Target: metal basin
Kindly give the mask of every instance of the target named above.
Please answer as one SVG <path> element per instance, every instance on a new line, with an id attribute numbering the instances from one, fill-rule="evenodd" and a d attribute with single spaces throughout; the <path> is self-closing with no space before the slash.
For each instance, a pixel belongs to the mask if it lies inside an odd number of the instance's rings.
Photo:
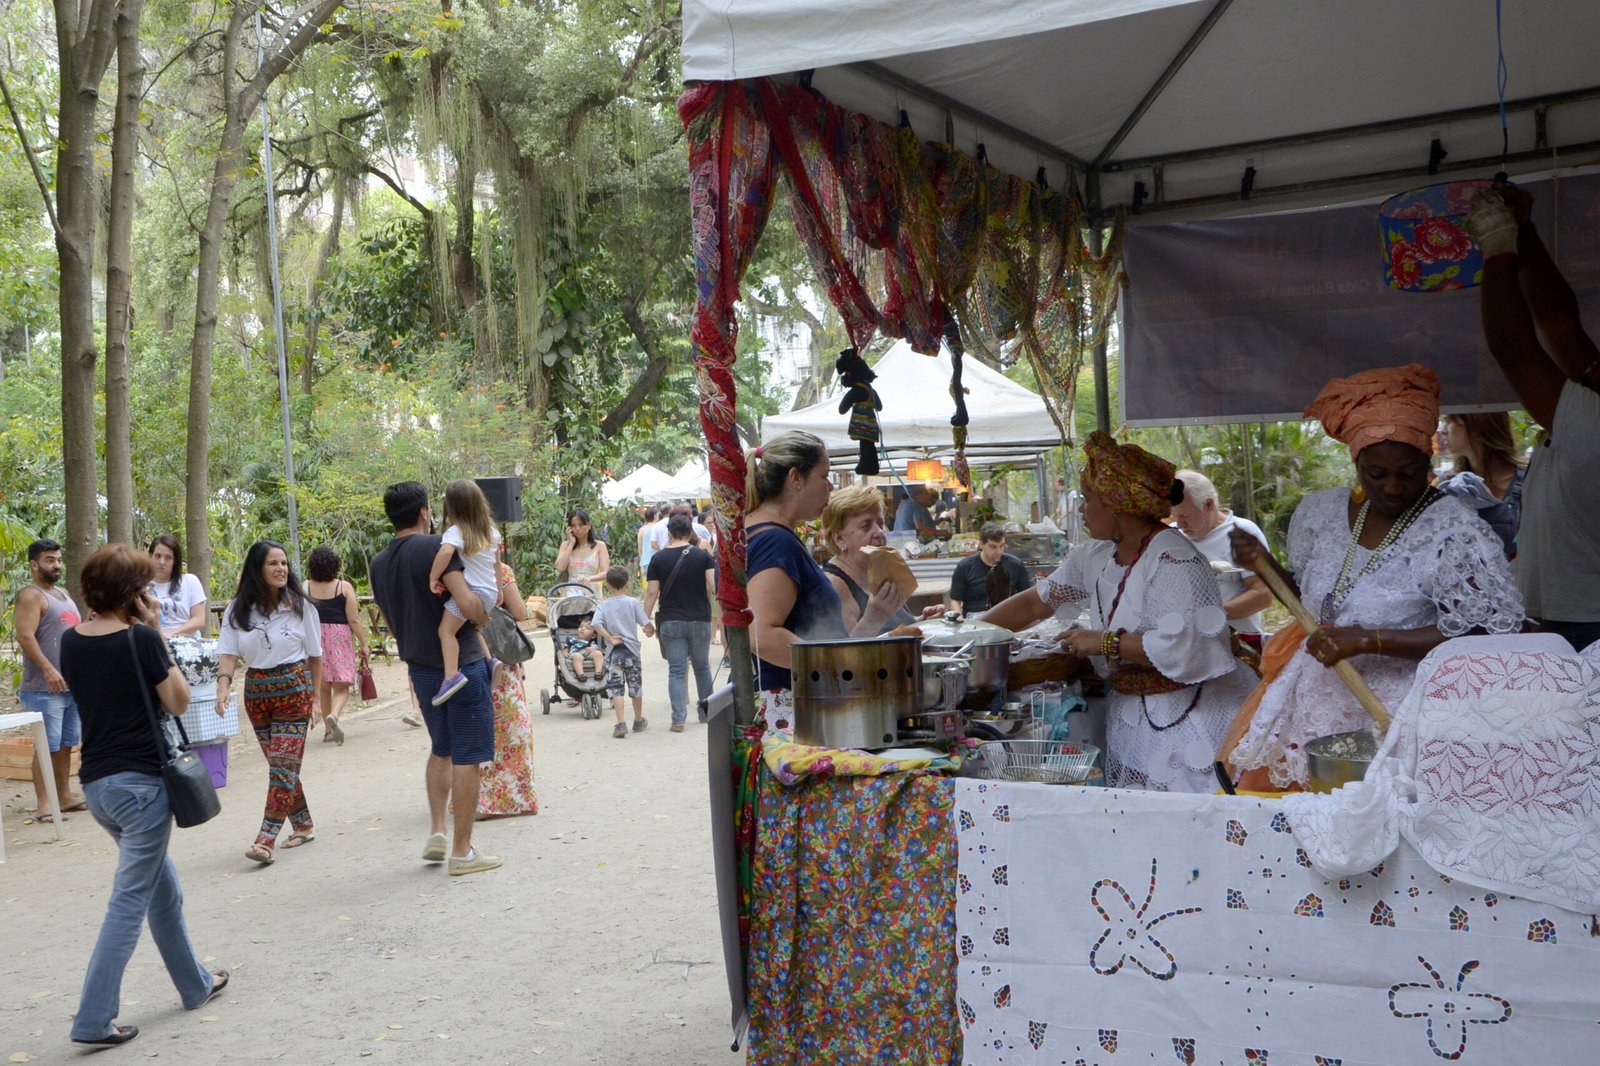
<path id="1" fill-rule="evenodd" d="M 1359 730 L 1317 738 L 1304 745 L 1307 756 L 1311 792 L 1330 793 L 1341 786 L 1363 779 L 1377 751 L 1377 742 L 1370 730 Z"/>
<path id="2" fill-rule="evenodd" d="M 821 747 L 873 749 L 896 745 L 899 719 L 920 713 L 921 677 L 920 641 L 914 637 L 796 641 L 791 646 L 795 739 L 798 743 Z"/>

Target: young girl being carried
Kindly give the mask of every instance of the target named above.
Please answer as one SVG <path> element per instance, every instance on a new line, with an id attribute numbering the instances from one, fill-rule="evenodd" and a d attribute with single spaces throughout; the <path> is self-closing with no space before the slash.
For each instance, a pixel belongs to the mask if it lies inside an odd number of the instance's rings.
<path id="1" fill-rule="evenodd" d="M 430 572 L 430 585 L 438 591 L 452 554 L 460 553 L 466 583 L 481 600 L 487 611 L 498 604 L 500 595 L 496 565 L 501 536 L 494 523 L 489 502 L 476 483 L 465 478 L 449 482 L 444 494 L 444 514 L 447 527 Z M 441 706 L 469 682 L 459 667 L 460 652 L 458 633 L 467 620 L 455 600 L 447 600 L 438 631 L 445 678 L 431 702 L 435 706 Z M 480 632 L 477 638 L 483 642 L 485 657 L 490 657 L 487 644 Z"/>

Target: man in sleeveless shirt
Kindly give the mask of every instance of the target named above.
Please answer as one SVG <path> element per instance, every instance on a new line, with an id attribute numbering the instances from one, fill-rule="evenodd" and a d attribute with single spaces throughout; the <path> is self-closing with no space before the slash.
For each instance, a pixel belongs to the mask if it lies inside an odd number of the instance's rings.
<path id="1" fill-rule="evenodd" d="M 14 607 L 17 641 L 24 654 L 23 676 L 18 698 L 25 710 L 41 713 L 44 717 L 57 795 L 65 812 L 86 810 L 83 798 L 69 795 L 68 784 L 72 752 L 82 739 L 77 707 L 59 670 L 61 638 L 65 630 L 81 622 L 81 613 L 67 591 L 58 587 L 63 571 L 60 544 L 43 538 L 29 545 L 28 556 L 31 582 L 18 593 Z M 35 761 L 33 774 L 39 820 L 49 822 L 63 814 L 49 810 L 48 793 Z"/>

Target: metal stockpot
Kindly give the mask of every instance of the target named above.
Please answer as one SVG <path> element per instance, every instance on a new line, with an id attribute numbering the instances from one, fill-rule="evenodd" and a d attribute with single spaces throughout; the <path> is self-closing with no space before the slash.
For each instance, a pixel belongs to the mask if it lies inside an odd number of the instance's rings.
<path id="1" fill-rule="evenodd" d="M 921 643 L 916 637 L 883 637 L 797 642 L 791 645 L 795 742 L 818 747 L 875 749 L 895 746 L 899 719 L 921 712 Z"/>
<path id="2" fill-rule="evenodd" d="M 918 623 L 923 633 L 923 645 L 930 653 L 949 654 L 970 645 L 966 655 L 972 658 L 966 694 L 960 705 L 969 708 L 987 707 L 1005 691 L 1014 636 L 1010 630 L 981 620 L 961 620 L 951 612 L 945 619 Z"/>

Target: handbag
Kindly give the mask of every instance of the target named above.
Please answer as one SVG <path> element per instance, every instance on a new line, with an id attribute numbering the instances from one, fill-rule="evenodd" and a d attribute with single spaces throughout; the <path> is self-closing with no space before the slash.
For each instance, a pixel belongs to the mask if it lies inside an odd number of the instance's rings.
<path id="1" fill-rule="evenodd" d="M 374 677 L 370 667 L 363 665 L 358 670 L 358 675 L 360 699 L 364 702 L 370 702 L 376 700 L 378 695 Z"/>
<path id="2" fill-rule="evenodd" d="M 174 717 L 182 742 L 174 748 L 159 722 L 153 704 L 150 687 L 143 673 L 131 625 L 128 630 L 128 642 L 145 707 L 156 735 L 158 748 L 162 754 L 161 774 L 168 798 L 170 810 L 178 827 L 187 828 L 197 826 L 215 817 L 221 810 L 220 800 L 208 768 L 191 749 L 181 720 Z"/>
<path id="3" fill-rule="evenodd" d="M 522 630 L 513 617 L 503 607 L 497 606 L 490 610 L 487 624 L 481 630 L 493 657 L 507 663 L 519 665 L 534 657 L 534 648 L 530 638 Z"/>

